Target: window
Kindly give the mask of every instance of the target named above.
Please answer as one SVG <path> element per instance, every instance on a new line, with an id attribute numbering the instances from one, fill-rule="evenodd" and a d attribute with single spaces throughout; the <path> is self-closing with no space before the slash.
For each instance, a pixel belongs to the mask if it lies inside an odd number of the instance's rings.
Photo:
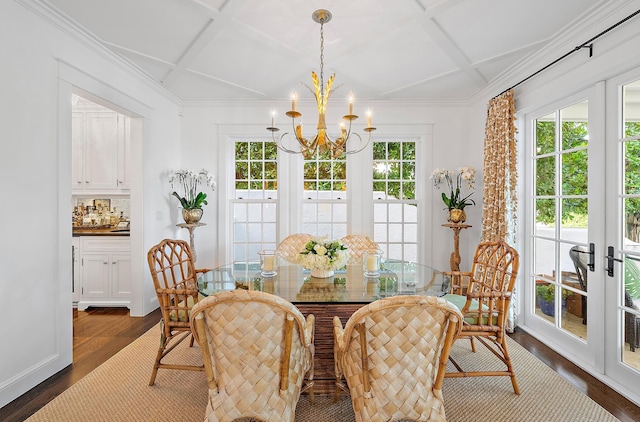
<path id="1" fill-rule="evenodd" d="M 319 236 L 327 236 L 331 239 L 339 239 L 347 234 L 347 178 L 346 159 L 344 155 L 337 159 L 332 159 L 326 151 L 319 152 L 310 159 L 304 160 L 304 188 L 302 224 L 303 232 Z"/>
<path id="2" fill-rule="evenodd" d="M 233 227 L 233 260 L 237 261 L 257 259 L 257 251 L 264 249 L 275 249 L 276 245 L 277 221 L 277 147 L 270 141 L 255 140 L 247 141 L 235 141 L 235 197 L 232 201 Z"/>
<path id="3" fill-rule="evenodd" d="M 418 261 L 418 210 L 416 198 L 416 141 L 390 141 L 374 142 L 372 166 L 373 176 L 374 240 L 379 244 L 386 257 L 411 261 Z"/>

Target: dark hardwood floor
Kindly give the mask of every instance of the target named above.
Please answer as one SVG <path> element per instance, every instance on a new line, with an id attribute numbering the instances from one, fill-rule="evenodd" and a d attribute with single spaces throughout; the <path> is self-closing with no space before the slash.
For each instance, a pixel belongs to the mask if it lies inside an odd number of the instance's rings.
<path id="1" fill-rule="evenodd" d="M 73 309 L 74 332 L 74 353 L 73 364 L 56 374 L 4 407 L 0 409 L 0 422 L 23 421 L 74 383 L 83 377 L 160 321 L 159 309 L 144 317 L 138 318 L 129 317 L 129 310 L 121 308 L 91 308 L 81 313 Z M 518 328 L 511 337 L 577 388 L 611 413 L 623 422 L 640 421 L 640 408 L 546 346 L 522 330 Z"/>
<path id="2" fill-rule="evenodd" d="M 128 308 L 91 308 L 80 312 L 73 308 L 73 363 L 64 369 L 0 409 L 0 421 L 7 422 L 22 422 L 74 383 L 79 380 L 159 322 L 161 317 L 159 309 L 144 317 L 130 317 Z"/>

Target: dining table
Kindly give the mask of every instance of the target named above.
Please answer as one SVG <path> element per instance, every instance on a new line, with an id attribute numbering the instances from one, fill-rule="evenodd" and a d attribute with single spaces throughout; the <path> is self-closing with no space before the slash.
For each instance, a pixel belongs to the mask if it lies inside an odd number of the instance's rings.
<path id="1" fill-rule="evenodd" d="M 333 276 L 325 278 L 312 277 L 310 271 L 295 263 L 282 262 L 277 266 L 275 274 L 262 275 L 259 261 L 245 261 L 226 264 L 201 274 L 197 281 L 199 292 L 204 296 L 236 289 L 256 290 L 276 295 L 294 304 L 304 315 L 313 314 L 315 318 L 314 344 L 315 348 L 314 367 L 314 391 L 319 394 L 332 394 L 335 390 L 335 383 L 333 321 L 334 316 L 338 316 L 344 325 L 353 313 L 361 307 L 378 299 L 399 295 L 417 295 L 442 296 L 449 292 L 451 284 L 450 277 L 440 271 L 429 266 L 407 261 L 388 259 L 381 259 L 377 276 L 372 274 L 360 263 L 348 264 L 345 268 L 335 271 Z"/>

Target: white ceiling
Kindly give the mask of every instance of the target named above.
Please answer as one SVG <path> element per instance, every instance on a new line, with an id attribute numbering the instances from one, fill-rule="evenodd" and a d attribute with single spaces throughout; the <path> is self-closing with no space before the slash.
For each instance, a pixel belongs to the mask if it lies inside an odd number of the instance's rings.
<path id="1" fill-rule="evenodd" d="M 469 99 L 479 92 L 511 66 L 542 48 L 556 37 L 579 24 L 581 19 L 606 0 L 233 0 L 42 0 L 58 9 L 102 42 L 108 48 L 129 60 L 183 100 L 284 100 L 295 90 L 306 90 L 301 83 L 312 85 L 310 74 L 312 70 L 320 73 L 320 26 L 311 19 L 316 9 L 329 9 L 334 17 L 324 27 L 325 82 L 331 73 L 336 73 L 335 87 L 341 90 L 334 95 L 346 97 L 351 90 L 359 100 L 414 100 Z"/>

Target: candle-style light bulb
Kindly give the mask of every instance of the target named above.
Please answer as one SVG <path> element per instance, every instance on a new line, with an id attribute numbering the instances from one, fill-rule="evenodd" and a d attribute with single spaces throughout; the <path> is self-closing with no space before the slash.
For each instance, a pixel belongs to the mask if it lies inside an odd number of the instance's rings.
<path id="1" fill-rule="evenodd" d="M 271 119 L 272 121 L 271 126 L 274 127 L 274 120 L 276 115 L 276 111 L 274 110 L 272 110 L 271 113 Z"/>
<path id="2" fill-rule="evenodd" d="M 291 96 L 292 104 L 292 111 L 296 111 L 297 95 L 298 94 L 294 91 Z"/>
<path id="3" fill-rule="evenodd" d="M 348 102 L 348 115 L 352 115 L 353 113 L 354 96 L 352 92 L 349 93 Z"/>
<path id="4" fill-rule="evenodd" d="M 372 113 L 370 109 L 368 110 L 367 111 L 367 128 L 370 128 L 372 125 L 371 121 L 372 119 Z"/>

